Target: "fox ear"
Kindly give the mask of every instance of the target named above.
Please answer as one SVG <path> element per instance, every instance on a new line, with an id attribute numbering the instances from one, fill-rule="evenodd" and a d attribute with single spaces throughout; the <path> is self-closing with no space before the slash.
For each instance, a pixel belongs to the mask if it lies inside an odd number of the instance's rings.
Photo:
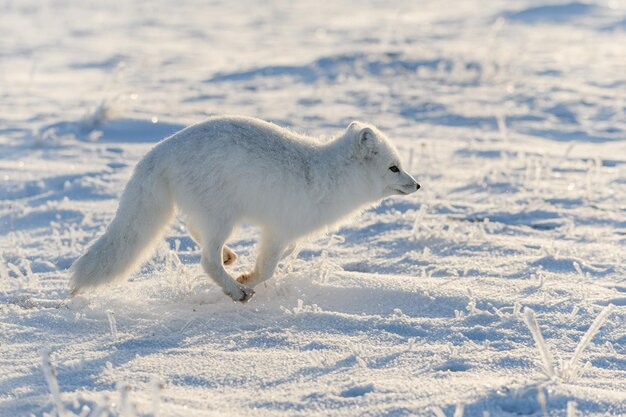
<path id="1" fill-rule="evenodd" d="M 355 143 L 357 151 L 357 155 L 364 159 L 368 159 L 377 153 L 375 148 L 375 137 L 374 133 L 372 129 L 368 127 L 364 127 L 358 131 L 355 139 Z"/>
<path id="2" fill-rule="evenodd" d="M 352 131 L 359 130 L 359 129 L 361 125 L 362 124 L 357 121 L 353 121 L 347 126 L 346 130 L 348 131 Z"/>
<path id="3" fill-rule="evenodd" d="M 360 146 L 361 145 L 371 145 L 372 140 L 373 142 L 374 133 L 371 128 L 365 127 L 359 131 L 358 138 Z"/>

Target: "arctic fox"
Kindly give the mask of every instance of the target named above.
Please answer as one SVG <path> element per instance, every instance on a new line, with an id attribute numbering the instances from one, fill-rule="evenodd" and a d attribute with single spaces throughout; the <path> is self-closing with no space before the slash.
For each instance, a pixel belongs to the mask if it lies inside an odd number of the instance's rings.
<path id="1" fill-rule="evenodd" d="M 279 261 L 293 250 L 296 239 L 336 222 L 357 209 L 391 195 L 413 193 L 421 187 L 410 174 L 403 170 L 397 151 L 383 133 L 373 126 L 353 121 L 339 137 L 325 143 L 259 119 L 239 116 L 217 116 L 182 130 L 160 142 L 139 161 L 122 195 L 116 215 L 105 232 L 71 267 L 71 295 L 125 277 L 150 253 L 173 215 L 175 206 L 186 216 L 188 232 L 201 248 L 201 264 L 205 272 L 235 301 L 247 302 L 254 294 L 253 287 L 271 277 Z M 258 258 L 252 271 L 241 275 L 235 280 L 223 267 L 236 261 L 236 254 L 225 244 L 235 225 L 245 219 L 262 227 Z"/>

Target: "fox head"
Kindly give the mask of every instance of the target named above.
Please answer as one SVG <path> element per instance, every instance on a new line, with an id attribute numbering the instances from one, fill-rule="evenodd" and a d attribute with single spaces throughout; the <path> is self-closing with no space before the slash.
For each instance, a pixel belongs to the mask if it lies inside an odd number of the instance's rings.
<path id="1" fill-rule="evenodd" d="M 371 125 L 359 122 L 352 122 L 348 127 L 345 135 L 351 143 L 353 159 L 363 168 L 362 174 L 374 198 L 382 198 L 393 195 L 404 195 L 412 193 L 418 190 L 420 186 L 412 176 L 403 169 L 397 150 L 386 136 L 376 128 Z"/>

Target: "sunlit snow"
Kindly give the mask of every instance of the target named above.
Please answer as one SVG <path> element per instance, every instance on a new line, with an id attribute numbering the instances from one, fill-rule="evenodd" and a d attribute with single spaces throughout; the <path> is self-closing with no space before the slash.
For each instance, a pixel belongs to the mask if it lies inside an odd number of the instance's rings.
<path id="1" fill-rule="evenodd" d="M 626 411 L 626 6 L 623 1 L 518 0 L 310 2 L 270 1 L 71 1 L 7 0 L 0 4 L 0 416 L 129 416 L 624 416 Z M 326 139 L 340 133 L 354 118 L 374 123 L 398 145 L 404 164 L 423 187 L 411 196 L 389 198 L 340 229 L 305 241 L 248 304 L 233 303 L 200 271 L 198 249 L 178 219 L 152 257 L 128 282 L 68 301 L 68 268 L 111 219 L 133 166 L 154 143 L 189 124 L 219 113 L 251 115 Z M 239 254 L 234 276 L 252 267 L 258 230 L 250 224 L 235 231 L 229 245 Z"/>

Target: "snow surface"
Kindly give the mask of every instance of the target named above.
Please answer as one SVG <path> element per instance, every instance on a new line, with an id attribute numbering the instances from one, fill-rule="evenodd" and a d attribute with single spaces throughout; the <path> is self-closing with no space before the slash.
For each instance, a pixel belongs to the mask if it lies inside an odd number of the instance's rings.
<path id="1" fill-rule="evenodd" d="M 626 4 L 622 1 L 515 1 L 403 2 L 175 1 L 74 1 L 4 0 L 0 12 L 0 416 L 44 415 L 279 416 L 454 416 L 626 415 Z M 153 257 L 128 283 L 58 306 L 67 294 L 67 268 L 105 227 L 134 164 L 158 139 L 216 112 L 253 115 L 320 136 L 337 135 L 353 118 L 374 122 L 396 142 L 422 189 L 408 197 L 389 198 L 333 234 L 302 242 L 298 256 L 288 260 L 249 304 L 232 303 L 199 271 L 199 252 L 178 221 Z M 246 225 L 234 233 L 231 245 L 240 255 L 235 272 L 251 268 L 258 231 Z"/>

